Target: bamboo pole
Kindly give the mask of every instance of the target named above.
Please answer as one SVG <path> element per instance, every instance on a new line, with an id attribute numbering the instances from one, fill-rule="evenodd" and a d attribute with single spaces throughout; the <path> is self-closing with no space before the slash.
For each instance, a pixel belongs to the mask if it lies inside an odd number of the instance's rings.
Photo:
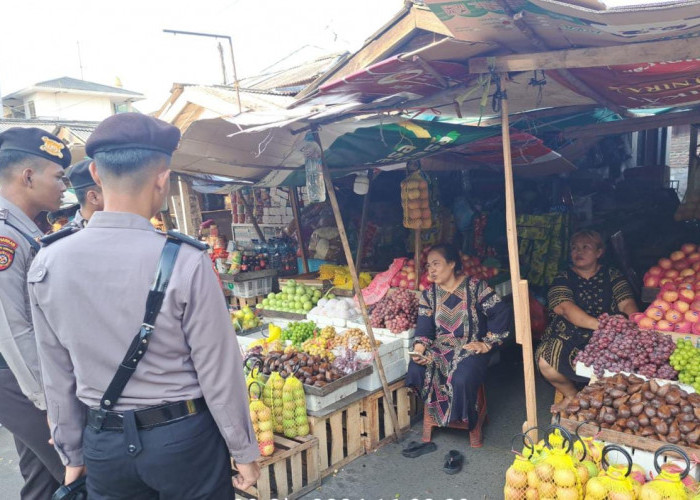
<path id="1" fill-rule="evenodd" d="M 368 334 L 371 342 L 374 362 L 381 382 L 385 398 L 396 438 L 400 440 L 401 434 L 392 396 L 386 377 L 382 361 L 377 348 L 375 336 L 370 322 L 367 308 L 360 285 L 358 275 L 353 258 L 343 220 L 340 211 L 331 176 L 326 165 L 322 144 L 318 132 L 314 130 L 313 135 L 321 150 L 321 163 L 324 182 L 333 211 L 353 284 L 354 289 Z"/>
<path id="2" fill-rule="evenodd" d="M 501 86 L 503 93 L 501 116 L 502 120 L 502 134 L 504 165 L 506 205 L 506 226 L 515 321 L 516 341 L 521 344 L 523 357 L 527 419 L 523 426 L 524 431 L 537 425 L 537 414 L 535 380 L 533 352 L 529 308 L 528 285 L 526 280 L 522 280 L 520 275 L 519 256 L 517 236 L 517 223 L 515 207 L 511 149 L 509 126 L 508 103 L 505 87 L 505 79 L 501 77 Z"/>
<path id="3" fill-rule="evenodd" d="M 369 184 L 368 191 L 363 200 L 361 219 L 358 235 L 358 244 L 355 261 L 359 273 L 362 267 L 363 249 L 363 243 L 366 230 L 367 219 L 373 178 L 371 170 L 368 174 Z"/>
<path id="4" fill-rule="evenodd" d="M 305 275 L 309 271 L 307 251 L 303 240 L 298 198 L 297 188 L 293 185 L 290 189 L 290 199 L 292 206 L 293 214 L 296 228 L 299 247 L 301 251 L 303 271 Z"/>
<path id="5" fill-rule="evenodd" d="M 414 230 L 415 235 L 414 250 L 414 264 L 416 277 L 415 278 L 415 289 L 418 290 L 419 288 L 421 272 L 421 254 L 422 250 L 421 245 L 422 245 L 421 236 L 421 229 L 419 228 Z"/>

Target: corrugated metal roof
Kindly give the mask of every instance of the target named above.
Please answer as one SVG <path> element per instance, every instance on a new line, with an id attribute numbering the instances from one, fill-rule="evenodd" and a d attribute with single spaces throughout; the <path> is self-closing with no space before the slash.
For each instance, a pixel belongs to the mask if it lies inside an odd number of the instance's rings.
<path id="1" fill-rule="evenodd" d="M 137 97 L 143 97 L 143 94 L 127 90 L 122 88 L 105 85 L 69 77 L 63 77 L 46 81 L 35 84 L 35 86 L 40 87 L 79 90 L 93 92 L 101 92 L 127 95 Z"/>
<path id="2" fill-rule="evenodd" d="M 59 128 L 64 127 L 70 130 L 70 132 L 84 143 L 100 122 L 84 121 L 41 120 L 31 119 L 22 119 L 0 118 L 0 132 L 4 131 L 10 128 L 17 127 L 29 128 L 30 127 L 36 127 L 51 133 L 55 133 Z"/>
<path id="3" fill-rule="evenodd" d="M 265 90 L 284 90 L 296 93 L 307 84 L 311 82 L 324 73 L 341 59 L 348 56 L 348 53 L 336 53 L 327 55 L 300 65 L 255 76 L 246 78 L 240 81 L 242 86 L 248 89 Z"/>

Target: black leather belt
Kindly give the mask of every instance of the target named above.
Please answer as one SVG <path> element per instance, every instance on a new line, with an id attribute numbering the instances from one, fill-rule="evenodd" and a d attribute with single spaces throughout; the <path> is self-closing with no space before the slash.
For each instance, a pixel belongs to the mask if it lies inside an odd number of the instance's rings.
<path id="1" fill-rule="evenodd" d="M 183 401 L 155 406 L 142 409 L 134 412 L 137 428 L 142 429 L 146 429 L 164 425 L 198 414 L 206 410 L 207 406 L 203 397 L 193 400 Z M 108 411 L 101 413 L 99 409 L 94 409 L 90 408 L 88 412 L 87 424 L 97 430 L 123 430 L 123 413 L 115 411 Z"/>
<path id="2" fill-rule="evenodd" d="M 7 363 L 4 358 L 0 354 L 0 369 L 9 369 L 9 367 Z"/>

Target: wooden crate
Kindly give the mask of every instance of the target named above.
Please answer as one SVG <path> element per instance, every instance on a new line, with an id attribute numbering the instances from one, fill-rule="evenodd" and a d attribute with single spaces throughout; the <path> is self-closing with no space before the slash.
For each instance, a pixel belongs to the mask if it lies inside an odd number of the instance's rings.
<path id="1" fill-rule="evenodd" d="M 356 394 L 326 409 L 325 414 L 314 412 L 309 412 L 309 423 L 312 435 L 318 439 L 320 472 L 321 477 L 325 477 L 359 457 L 365 454 L 363 443 L 361 414 L 362 410 L 362 397 L 368 393 L 358 390 Z"/>
<path id="2" fill-rule="evenodd" d="M 248 298 L 244 298 L 232 296 L 230 297 L 231 305 L 235 306 L 241 309 L 246 306 L 251 307 L 249 308 L 254 309 L 256 305 L 262 303 L 263 299 L 265 299 L 265 296 L 259 296 Z"/>
<path id="3" fill-rule="evenodd" d="M 369 453 L 386 444 L 394 439 L 394 430 L 388 407 L 393 402 L 387 402 L 383 390 L 379 389 L 362 400 L 362 410 L 363 438 L 365 451 Z M 392 394 L 394 408 L 397 414 L 398 422 L 400 430 L 407 430 L 411 424 L 411 417 L 418 414 L 422 410 L 421 406 L 412 396 L 413 391 L 406 387 L 403 379 L 390 385 L 389 389 Z"/>
<path id="4" fill-rule="evenodd" d="M 276 498 L 293 500 L 320 486 L 321 482 L 321 477 L 319 473 L 319 440 L 312 436 L 299 437 L 291 439 L 275 435 L 275 453 L 270 457 L 263 457 L 258 460 L 261 470 L 261 474 L 255 486 L 243 492 L 236 491 L 236 498 L 255 498 L 259 500 L 268 500 Z M 236 470 L 235 463 L 232 462 L 233 469 Z"/>

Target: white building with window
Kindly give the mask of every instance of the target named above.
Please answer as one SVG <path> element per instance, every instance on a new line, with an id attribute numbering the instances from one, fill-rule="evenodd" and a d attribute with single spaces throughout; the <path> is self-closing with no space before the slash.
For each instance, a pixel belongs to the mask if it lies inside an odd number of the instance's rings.
<path id="1" fill-rule="evenodd" d="M 3 115 L 8 118 L 95 121 L 100 121 L 116 113 L 134 111 L 132 107 L 134 102 L 145 99 L 145 95 L 118 87 L 114 87 L 67 77 L 63 77 L 36 84 L 3 97 Z"/>

